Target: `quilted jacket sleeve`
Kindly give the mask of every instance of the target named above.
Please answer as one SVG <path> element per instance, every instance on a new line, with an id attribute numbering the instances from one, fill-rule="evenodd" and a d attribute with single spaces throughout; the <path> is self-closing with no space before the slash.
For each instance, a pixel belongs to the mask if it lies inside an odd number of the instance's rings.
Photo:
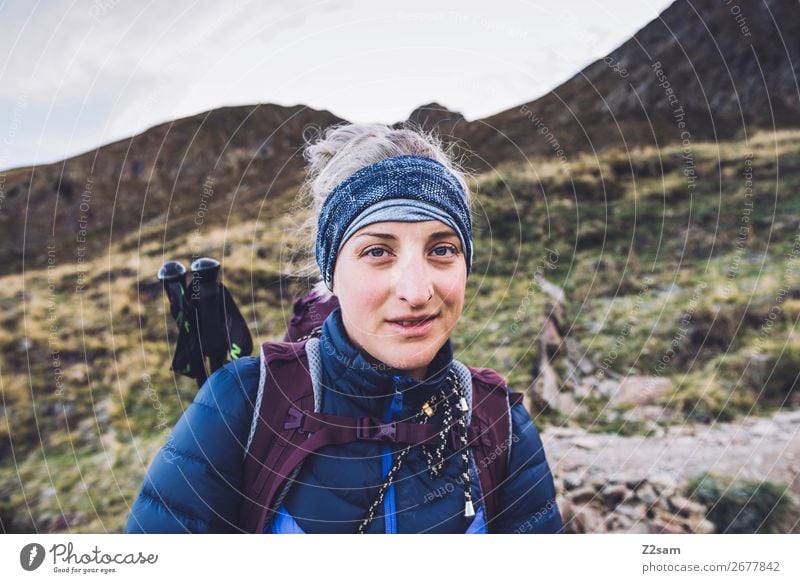
<path id="1" fill-rule="evenodd" d="M 215 372 L 203 385 L 176 425 L 149 467 L 142 487 L 134 503 L 125 528 L 126 533 L 210 533 L 235 532 L 241 498 L 242 462 L 250 426 L 259 377 L 259 360 L 254 357 L 246 357 L 229 364 Z"/>
<path id="2" fill-rule="evenodd" d="M 539 433 L 523 404 L 518 404 L 512 407 L 512 438 L 508 476 L 499 490 L 498 513 L 491 531 L 501 533 L 562 533 L 563 526 L 556 500 L 554 482 L 545 454 Z"/>

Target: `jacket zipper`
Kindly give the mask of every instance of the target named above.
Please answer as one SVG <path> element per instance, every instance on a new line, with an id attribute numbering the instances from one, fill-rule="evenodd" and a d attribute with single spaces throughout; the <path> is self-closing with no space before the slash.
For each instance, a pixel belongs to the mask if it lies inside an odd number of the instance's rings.
<path id="1" fill-rule="evenodd" d="M 385 531 L 388 534 L 397 534 L 396 507 L 394 484 L 391 484 L 388 489 L 384 501 Z M 394 392 L 391 399 L 387 401 L 384 412 L 383 422 L 388 423 L 393 419 L 394 415 L 400 412 L 403 406 L 403 394 L 397 388 L 398 382 L 401 377 L 393 376 L 393 384 Z M 391 469 L 393 461 L 392 445 L 384 445 L 382 448 L 382 477 L 385 482 Z"/>

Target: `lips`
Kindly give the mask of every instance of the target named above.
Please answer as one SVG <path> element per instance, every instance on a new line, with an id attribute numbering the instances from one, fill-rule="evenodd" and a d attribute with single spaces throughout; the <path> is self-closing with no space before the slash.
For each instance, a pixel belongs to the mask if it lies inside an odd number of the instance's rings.
<path id="1" fill-rule="evenodd" d="M 388 320 L 391 323 L 399 324 L 405 326 L 410 326 L 419 325 L 429 320 L 431 320 L 437 317 L 436 313 L 431 315 L 415 316 L 411 316 Z"/>
<path id="2" fill-rule="evenodd" d="M 439 315 L 426 315 L 428 316 L 407 317 L 396 320 L 387 320 L 388 326 L 403 336 L 417 336 L 426 334 L 433 327 L 433 323 Z"/>

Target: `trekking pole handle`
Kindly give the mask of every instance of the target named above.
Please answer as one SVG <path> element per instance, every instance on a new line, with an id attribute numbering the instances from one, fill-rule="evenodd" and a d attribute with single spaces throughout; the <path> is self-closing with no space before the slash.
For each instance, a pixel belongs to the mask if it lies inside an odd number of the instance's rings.
<path id="1" fill-rule="evenodd" d="M 193 275 L 193 299 L 199 299 L 202 297 L 217 296 L 217 282 L 220 269 L 220 262 L 212 258 L 206 257 L 194 260 L 191 264 L 190 268 Z"/>
<path id="2" fill-rule="evenodd" d="M 186 268 L 180 261 L 171 260 L 164 263 L 158 271 L 157 277 L 161 282 L 170 302 L 170 309 L 173 316 L 177 319 L 181 309 L 181 299 L 185 291 L 185 280 Z M 178 322 L 179 327 L 182 325 Z"/>
<path id="3" fill-rule="evenodd" d="M 171 260 L 166 262 L 159 268 L 157 276 L 159 280 L 163 282 L 165 286 L 183 278 L 186 272 L 186 268 L 180 261 Z"/>

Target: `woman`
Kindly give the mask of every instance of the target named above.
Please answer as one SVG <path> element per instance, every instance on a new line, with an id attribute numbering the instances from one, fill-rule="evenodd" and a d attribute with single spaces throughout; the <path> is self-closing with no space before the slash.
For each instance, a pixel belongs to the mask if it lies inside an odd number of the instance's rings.
<path id="1" fill-rule="evenodd" d="M 378 124 L 347 124 L 329 128 L 322 138 L 305 149 L 310 169 L 302 193 L 311 199 L 308 227 L 314 234 L 316 263 L 323 281 L 316 288 L 324 302 L 335 292 L 340 306 L 325 318 L 318 335 L 301 343 L 267 344 L 261 358 L 241 359 L 219 370 L 207 381 L 152 464 L 126 526 L 127 532 L 411 533 L 560 532 L 562 528 L 551 475 L 536 428 L 519 400 L 510 396 L 500 376 L 488 369 L 472 369 L 454 360 L 450 337 L 463 311 L 467 275 L 472 267 L 472 234 L 467 183 L 434 138 L 410 129 L 394 129 Z M 298 391 L 307 386 L 302 407 Z"/>

